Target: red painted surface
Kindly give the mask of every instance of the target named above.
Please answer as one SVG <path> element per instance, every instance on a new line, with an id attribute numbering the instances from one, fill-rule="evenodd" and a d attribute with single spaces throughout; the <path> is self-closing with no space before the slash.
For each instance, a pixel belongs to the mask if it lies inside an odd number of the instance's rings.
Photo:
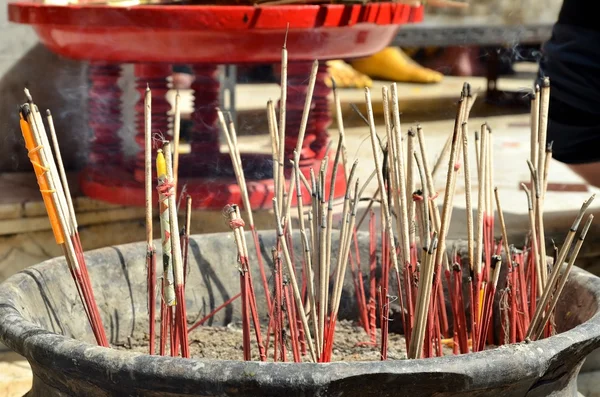
<path id="1" fill-rule="evenodd" d="M 240 63 L 280 63 L 281 47 L 289 24 L 287 43 L 290 66 L 289 79 L 287 152 L 297 145 L 295 139 L 304 99 L 303 91 L 309 69 L 301 61 L 352 58 L 370 55 L 384 48 L 394 37 L 401 24 L 422 21 L 423 9 L 395 3 L 262 6 L 224 6 L 160 5 L 125 7 L 90 5 L 56 6 L 24 1 L 8 4 L 9 21 L 32 25 L 42 43 L 52 51 L 67 58 L 103 62 L 90 77 L 104 84 L 100 92 L 94 85 L 91 90 L 92 106 L 101 107 L 91 125 L 95 133 L 92 160 L 81 176 L 81 190 L 88 196 L 111 203 L 144 206 L 144 190 L 140 172 L 140 158 L 127 164 L 118 157 L 106 162 L 106 156 L 119 154 L 116 124 L 120 117 L 110 108 L 99 106 L 107 101 L 116 106 L 121 102 L 114 83 L 119 75 L 112 72 L 111 64 L 136 63 L 136 78 L 140 79 L 138 89 L 143 90 L 148 82 L 161 99 L 170 64 L 193 63 L 197 76 L 207 77 L 196 81 L 194 89 L 205 94 L 195 105 L 194 129 L 191 155 L 180 157 L 180 172 L 184 170 L 188 175 L 180 175 L 179 188 L 185 186 L 195 208 L 220 209 L 226 204 L 241 203 L 241 196 L 232 171 L 229 156 L 218 151 L 218 131 L 215 127 L 212 107 L 215 88 L 210 77 L 215 64 Z M 302 172 L 308 177 L 310 166 L 318 170 L 328 140 L 326 129 L 330 122 L 327 100 L 329 90 L 324 84 L 326 74 L 323 70 L 318 77 L 301 163 Z M 270 209 L 273 195 L 272 169 L 269 156 L 245 154 L 243 160 L 252 208 Z M 153 122 L 161 131 L 166 129 L 166 101 L 157 99 L 153 106 Z M 340 166 L 334 195 L 341 198 L 345 191 L 345 179 Z M 136 121 L 140 134 L 143 117 L 138 117 Z M 135 110 L 141 115 L 143 97 Z M 303 196 L 307 205 L 310 197 L 306 192 Z M 108 76 L 113 87 L 106 86 Z"/>
<path id="2" fill-rule="evenodd" d="M 9 21 L 32 25 L 43 44 L 56 53 L 69 58 L 124 63 L 128 62 L 213 63 L 278 62 L 287 24 L 289 23 L 288 47 L 290 61 L 303 60 L 349 58 L 369 55 L 384 48 L 393 38 L 400 24 L 422 21 L 423 9 L 395 3 L 372 3 L 365 5 L 331 5 L 241 6 L 159 5 L 127 7 L 80 5 L 58 6 L 27 2 L 15 2 L 8 5 Z"/>

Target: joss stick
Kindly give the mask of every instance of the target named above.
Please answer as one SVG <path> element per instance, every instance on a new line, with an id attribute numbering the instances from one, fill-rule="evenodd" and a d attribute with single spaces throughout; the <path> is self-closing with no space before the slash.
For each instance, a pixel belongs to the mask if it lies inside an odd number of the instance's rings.
<path id="1" fill-rule="evenodd" d="M 542 264 L 537 245 L 538 243 L 537 238 L 535 218 L 532 197 L 530 191 L 525 184 L 520 184 L 527 195 L 528 209 L 531 237 L 531 246 L 530 255 L 532 256 L 536 271 L 536 280 L 531 280 L 537 284 L 537 292 L 536 296 L 531 296 L 531 300 L 535 301 L 538 296 L 542 293 L 543 289 L 541 275 L 541 270 Z M 535 170 L 532 174 L 533 188 L 537 187 L 537 178 Z"/>
<path id="2" fill-rule="evenodd" d="M 435 280 L 433 288 L 434 298 L 439 298 L 438 294 L 443 291 L 438 291 L 441 286 L 442 263 L 446 257 L 446 240 L 449 228 L 452 212 L 457 176 L 459 168 L 457 162 L 462 146 L 462 142 L 461 137 L 463 129 L 461 121 L 464 117 L 464 113 L 466 110 L 466 99 L 463 94 L 459 103 L 459 109 L 456 117 L 448 165 L 448 170 L 441 217 L 441 221 L 438 232 L 438 247 L 434 263 Z M 434 299 L 433 307 L 433 315 L 436 315 L 436 308 L 437 304 Z M 445 305 L 442 301 L 443 307 L 438 308 L 444 313 Z M 423 199 L 429 201 L 427 196 Z M 447 328 L 446 323 L 443 328 Z M 448 266 L 446 261 L 446 268 Z"/>
<path id="3" fill-rule="evenodd" d="M 539 183 L 542 188 L 546 182 L 544 178 L 545 174 L 545 160 L 546 156 L 545 152 L 547 143 L 547 137 L 548 117 L 550 93 L 550 81 L 548 77 L 545 77 L 542 82 L 540 97 L 539 123 L 538 140 L 538 149 L 537 166 Z M 544 190 L 541 195 L 545 195 Z"/>
<path id="4" fill-rule="evenodd" d="M 159 195 L 159 214 L 161 229 L 161 237 L 163 257 L 163 278 L 164 282 L 163 299 L 166 305 L 173 306 L 176 304 L 176 299 L 174 283 L 174 277 L 172 257 L 172 239 L 169 212 L 169 197 L 170 191 L 173 187 L 169 182 L 167 174 L 167 168 L 164 154 L 162 148 L 157 151 L 156 161 L 158 184 L 157 188 Z"/>
<path id="5" fill-rule="evenodd" d="M 462 128 L 463 162 L 464 170 L 465 192 L 466 211 L 467 229 L 468 264 L 471 272 L 474 270 L 474 260 L 473 256 L 474 246 L 473 248 L 474 241 L 474 237 L 473 214 L 471 194 L 472 190 L 471 185 L 470 158 L 469 160 L 469 144 L 467 123 L 463 123 Z"/>
<path id="6" fill-rule="evenodd" d="M 53 120 L 50 110 L 47 110 L 47 120 L 48 124 L 57 164 L 61 182 L 63 186 L 69 213 L 73 227 L 74 232 L 77 233 L 78 226 L 77 225 L 73 202 L 68 183 L 60 150 Z"/>
<path id="7" fill-rule="evenodd" d="M 352 233 L 353 244 L 355 252 L 356 266 L 357 279 L 358 291 L 356 292 L 357 298 L 361 305 L 360 310 L 363 326 L 368 335 L 370 333 L 369 323 L 368 316 L 368 312 L 365 289 L 364 288 L 364 278 L 361 266 L 361 259 L 356 226 L 352 232 Z M 352 256 L 350 256 L 350 260 L 352 260 Z"/>
<path id="8" fill-rule="evenodd" d="M 274 363 L 278 361 L 278 347 L 280 344 L 281 352 L 281 357 L 282 361 L 286 361 L 285 344 L 283 337 L 283 314 L 282 310 L 283 306 L 283 296 L 282 273 L 280 250 L 281 243 L 279 241 L 276 247 L 272 251 L 272 255 L 274 267 L 274 301 L 271 310 L 272 314 L 269 318 L 273 319 L 273 328 L 274 338 L 273 345 L 274 349 L 273 354 Z M 269 336 L 270 332 L 267 333 Z"/>
<path id="9" fill-rule="evenodd" d="M 301 120 L 295 149 L 300 157 L 302 153 L 302 148 L 307 127 L 315 84 L 318 70 L 319 62 L 314 60 L 309 79 L 306 97 Z M 295 185 L 293 182 L 295 178 L 295 167 L 292 170 L 289 187 L 289 191 L 285 193 L 285 179 L 282 188 L 284 191 L 283 195 L 287 195 L 282 212 L 282 219 L 286 219 L 288 222 L 287 229 L 291 234 L 291 224 L 289 214 L 292 202 L 293 192 Z M 337 163 L 334 167 L 334 174 L 332 174 L 332 185 L 334 187 L 337 168 Z M 336 162 L 340 159 L 338 154 L 337 158 Z M 329 150 L 329 145 L 326 151 L 326 154 Z M 284 145 L 284 143 L 280 143 L 280 145 Z"/>
<path id="10" fill-rule="evenodd" d="M 307 280 L 309 300 L 310 304 L 310 309 L 311 321 L 314 327 L 315 335 L 318 335 L 318 328 L 317 313 L 315 296 L 314 283 L 314 273 L 312 267 L 311 248 L 305 230 L 301 229 L 300 231 L 304 248 L 306 265 L 308 272 Z M 318 338 L 315 338 L 316 347 L 317 351 L 321 351 L 321 347 Z"/>
<path id="11" fill-rule="evenodd" d="M 401 133 L 401 126 L 397 86 L 394 82 L 391 86 L 391 94 L 393 121 L 395 136 L 395 143 L 394 148 L 395 162 L 397 169 L 399 204 L 399 211 L 398 218 L 400 218 L 398 232 L 401 236 L 403 265 L 406 267 L 410 264 L 409 220 L 408 213 L 405 161 L 403 145 L 403 141 Z"/>
<path id="12" fill-rule="evenodd" d="M 283 196 L 285 187 L 284 174 L 284 154 L 285 144 L 286 122 L 287 92 L 288 59 L 287 44 L 287 37 L 288 31 L 286 28 L 286 32 L 283 46 L 281 52 L 281 78 L 280 85 L 281 89 L 280 104 L 279 125 L 278 134 L 279 132 L 278 163 L 279 169 L 277 177 L 276 192 L 276 196 L 278 204 L 281 206 L 283 205 Z M 281 212 L 283 207 L 280 207 L 279 210 Z"/>
<path id="13" fill-rule="evenodd" d="M 294 318 L 294 314 L 293 303 L 290 294 L 290 287 L 288 282 L 284 279 L 284 294 L 286 305 L 286 312 L 287 314 L 290 333 L 290 339 L 291 341 L 293 358 L 294 362 L 301 362 L 300 353 L 298 343 L 298 339 L 296 323 Z"/>
<path id="14" fill-rule="evenodd" d="M 147 265 L 148 285 L 147 283 L 148 295 L 149 321 L 149 354 L 154 354 L 155 326 L 156 286 L 155 248 L 153 242 L 152 205 L 152 148 L 151 125 L 151 110 L 152 96 L 148 85 L 147 85 L 144 102 L 144 132 L 145 151 L 144 155 L 145 173 L 145 197 L 146 219 Z"/>
<path id="15" fill-rule="evenodd" d="M 370 296 L 369 300 L 370 310 L 370 325 L 371 333 L 370 338 L 372 343 L 376 344 L 376 273 L 377 264 L 376 241 L 376 230 L 375 213 L 370 209 L 369 226 L 369 290 Z"/>
<path id="16" fill-rule="evenodd" d="M 551 294 L 556 286 L 561 268 L 571 247 L 574 238 L 580 223 L 582 219 L 595 197 L 594 193 L 589 199 L 584 202 L 569 231 L 562 246 L 555 262 L 547 283 L 544 286 L 544 290 L 542 296 L 539 301 L 535 312 L 526 335 L 526 338 L 535 338 L 541 330 L 542 320 L 547 309 Z"/>
<path id="17" fill-rule="evenodd" d="M 421 161 L 420 165 L 422 168 L 425 178 L 424 182 L 427 186 L 428 196 L 423 198 L 428 202 L 431 201 L 430 210 L 431 216 L 433 223 L 433 228 L 439 233 L 441 225 L 441 217 L 438 206 L 434 203 L 437 196 L 437 191 L 436 193 L 432 174 L 429 170 L 427 155 L 422 128 L 417 125 L 417 135 L 421 156 Z"/>
<path id="18" fill-rule="evenodd" d="M 487 156 L 488 165 L 486 170 L 488 179 L 486 188 L 487 202 L 487 214 L 488 236 L 489 243 L 490 249 L 492 249 L 494 242 L 494 210 L 492 203 L 493 199 L 493 188 L 494 174 L 493 153 L 494 155 L 493 146 L 493 137 L 491 128 L 488 127 L 487 129 L 489 136 L 487 148 L 488 148 L 488 158 Z M 490 258 L 489 254 L 486 258 Z"/>
<path id="19" fill-rule="evenodd" d="M 411 252 L 412 256 L 412 250 L 416 248 L 416 238 L 415 215 L 415 203 L 412 197 L 415 190 L 414 175 L 414 163 L 415 159 L 414 155 L 415 145 L 415 132 L 409 129 L 408 134 L 407 143 L 406 178 L 407 183 L 406 184 L 407 202 L 408 210 L 409 232 L 409 237 Z"/>
<path id="20" fill-rule="evenodd" d="M 241 292 L 236 295 L 232 297 L 216 308 L 208 314 L 198 321 L 192 326 L 187 329 L 187 333 L 189 334 L 190 333 L 197 328 L 201 326 L 207 321 L 217 314 L 220 311 L 237 299 L 241 297 Z"/>
<path id="21" fill-rule="evenodd" d="M 243 220 L 238 217 L 237 206 L 233 205 L 231 206 L 227 206 L 225 210 L 228 216 L 231 229 L 234 231 L 234 236 L 238 254 L 240 281 L 240 286 L 242 302 L 242 322 L 243 344 L 243 352 L 244 360 L 247 361 L 251 360 L 250 341 L 250 317 L 248 312 L 250 304 L 249 300 L 248 275 L 248 258 L 244 250 L 242 239 L 244 239 L 243 232 Z"/>
<path id="22" fill-rule="evenodd" d="M 392 263 L 395 272 L 399 272 L 397 254 L 389 205 L 386 192 L 386 188 L 381 168 L 382 164 L 380 158 L 379 150 L 372 105 L 370 90 L 365 87 L 365 97 L 367 108 L 368 118 L 370 130 L 371 143 L 377 174 L 376 174 L 381 195 L 381 205 L 385 224 L 384 228 L 389 240 L 389 250 L 391 255 Z M 386 319 L 382 325 L 382 339 L 387 338 L 388 316 L 389 307 L 386 306 L 384 317 Z M 384 283 L 382 293 L 382 300 L 386 301 L 389 285 Z M 385 344 L 382 342 L 382 353 L 381 355 L 385 357 L 387 353 L 384 348 Z"/>
<path id="23" fill-rule="evenodd" d="M 531 95 L 531 126 L 530 149 L 530 161 L 534 164 L 538 164 L 538 140 L 539 118 L 539 111 L 540 89 L 538 85 L 536 85 L 535 90 Z"/>
<path id="24" fill-rule="evenodd" d="M 308 217 L 310 231 L 312 251 L 312 262 L 316 275 L 314 280 L 315 298 L 317 302 L 317 306 L 315 309 L 320 310 L 320 279 L 319 256 L 319 235 L 318 231 L 319 227 L 319 217 L 318 188 L 314 170 L 312 167 L 309 169 L 312 189 L 311 200 L 311 210 L 309 210 Z M 315 339 L 319 337 L 316 333 Z M 319 347 L 321 345 L 319 340 Z"/>
<path id="25" fill-rule="evenodd" d="M 190 358 L 189 343 L 187 336 L 187 315 L 184 288 L 184 283 L 181 247 L 178 240 L 171 238 L 172 246 L 172 259 L 175 285 L 176 303 L 176 321 L 175 325 L 178 331 L 181 345 L 181 353 L 184 358 Z M 165 157 L 167 172 L 167 180 L 171 187 L 168 193 L 170 228 L 171 236 L 177 236 L 179 230 L 177 214 L 175 193 L 172 186 L 173 182 L 172 153 L 171 145 L 168 141 L 163 147 Z"/>
<path id="26" fill-rule="evenodd" d="M 168 206 L 169 206 L 167 194 L 169 193 L 169 186 L 167 182 L 167 175 L 166 164 L 162 149 L 158 149 L 156 159 L 157 175 L 158 179 L 157 190 L 159 194 L 159 217 L 161 229 L 162 259 L 163 264 L 161 311 L 160 355 L 164 355 L 166 350 L 166 342 L 169 331 L 173 341 L 174 331 L 172 320 L 172 308 L 176 302 L 172 261 L 170 225 Z M 171 352 L 172 356 L 177 356 L 174 343 L 171 343 Z"/>
<path id="27" fill-rule="evenodd" d="M 529 167 L 533 183 L 532 189 L 534 189 L 535 195 L 534 206 L 535 204 L 534 212 L 539 242 L 538 247 L 539 268 L 537 268 L 538 276 L 541 280 L 542 291 L 546 287 L 547 277 L 546 247 L 545 244 L 545 234 L 543 218 L 543 205 L 542 182 L 543 176 L 540 178 L 540 170 L 536 170 L 531 162 L 527 160 L 528 167 Z"/>
<path id="28" fill-rule="evenodd" d="M 279 177 L 279 139 L 277 125 L 277 121 L 273 102 L 270 98 L 267 104 L 267 113 L 268 127 L 270 136 L 272 156 L 273 179 L 274 181 L 274 191 L 276 195 L 278 191 Z"/>
<path id="29" fill-rule="evenodd" d="M 494 192 L 497 210 L 499 218 L 500 225 L 501 227 L 502 239 L 509 269 L 512 268 L 511 252 L 510 247 L 508 243 L 508 236 L 505 222 L 500 201 L 499 195 L 497 187 L 495 187 Z"/>
<path id="30" fill-rule="evenodd" d="M 454 134 L 450 134 L 445 142 L 443 147 L 435 162 L 431 173 L 434 178 L 437 174 L 438 170 L 440 170 L 443 163 L 443 161 L 451 146 L 453 135 Z"/>
<path id="31" fill-rule="evenodd" d="M 368 214 L 369 214 L 376 199 L 379 194 L 379 187 L 377 187 L 377 188 L 370 199 L 369 198 L 369 203 L 365 209 L 362 216 L 358 222 L 357 221 L 356 229 L 359 230 L 361 226 L 367 215 Z M 374 170 L 367 179 L 361 190 L 361 196 L 364 191 L 366 187 L 376 175 L 376 171 Z"/>
<path id="32" fill-rule="evenodd" d="M 173 160 L 174 187 L 176 193 L 179 179 L 179 159 L 180 149 L 179 145 L 180 141 L 180 122 L 181 118 L 180 101 L 180 95 L 178 90 L 175 97 L 174 113 L 173 124 L 173 143 L 174 147 Z"/>
<path id="33" fill-rule="evenodd" d="M 545 155 L 544 166 L 544 170 L 543 181 L 544 181 L 542 194 L 545 202 L 545 196 L 547 191 L 548 181 L 549 165 L 551 161 L 552 157 L 552 152 L 553 142 L 551 142 L 547 144 Z"/>
<path id="34" fill-rule="evenodd" d="M 506 226 L 497 187 L 495 187 L 494 190 L 495 200 L 501 229 L 502 241 L 504 248 L 508 272 L 507 279 L 507 285 L 506 287 L 510 292 L 511 309 L 506 308 L 509 312 L 508 318 L 510 318 L 508 343 L 516 343 L 516 292 L 517 285 L 515 277 L 516 275 L 516 269 L 512 259 L 512 255 L 508 240 Z M 492 307 L 490 316 L 493 316 L 493 309 Z M 506 345 L 507 336 L 506 334 L 504 340 Z M 499 251 L 501 250 L 500 243 L 499 245 Z M 508 295 L 504 296 L 508 299 Z"/>
<path id="35" fill-rule="evenodd" d="M 397 90 L 395 85 L 392 85 L 392 98 L 389 97 L 387 87 L 382 87 L 382 93 L 385 123 L 389 154 L 388 158 L 390 167 L 391 178 L 391 185 L 393 201 L 390 205 L 395 206 L 397 231 L 400 235 L 400 259 L 406 276 L 406 269 L 410 264 L 410 244 L 408 240 L 408 216 L 406 204 L 406 191 L 403 153 L 401 133 L 401 127 L 397 96 Z M 402 293 L 402 284 L 399 272 L 396 272 L 396 277 L 399 301 L 401 309 L 404 329 L 408 329 L 412 324 L 412 319 L 405 316 L 404 305 Z M 412 312 L 412 299 L 407 294 L 408 313 Z M 392 108 L 393 118 L 393 128 L 390 112 L 390 104 Z"/>
<path id="36" fill-rule="evenodd" d="M 424 207 L 419 212 L 419 219 L 421 219 L 421 224 L 419 228 L 421 233 L 421 246 L 429 246 L 432 229 L 430 223 L 429 207 L 425 198 L 429 195 L 429 193 L 424 170 L 422 163 L 422 152 L 420 158 L 418 152 L 414 152 L 415 162 L 421 184 L 420 196 L 417 192 L 413 193 L 413 199 L 419 202 L 418 206 Z"/>
<path id="37" fill-rule="evenodd" d="M 283 237 L 282 221 L 279 213 L 277 200 L 274 197 L 273 202 L 273 207 L 275 211 L 275 218 L 278 238 L 283 252 L 286 265 L 287 265 L 288 275 L 292 285 L 294 297 L 307 340 L 311 358 L 313 362 L 317 362 L 317 357 L 312 339 L 301 296 L 287 245 L 287 241 Z"/>
<path id="38" fill-rule="evenodd" d="M 189 243 L 191 231 L 191 217 L 192 197 L 188 195 L 186 199 L 186 206 L 185 217 L 186 221 L 183 236 L 182 234 L 183 239 L 182 244 L 183 249 L 184 271 L 184 286 L 186 282 L 189 269 Z"/>
<path id="39" fill-rule="evenodd" d="M 481 308 L 479 304 L 480 300 L 480 294 L 483 276 L 482 271 L 482 263 L 484 235 L 485 192 L 486 188 L 486 181 L 485 177 L 487 165 L 487 141 L 486 124 L 481 125 L 481 143 L 479 164 L 478 171 L 478 196 L 477 219 L 477 227 L 475 235 L 477 239 L 475 247 L 476 248 L 474 260 L 475 270 L 474 274 L 475 278 L 473 285 L 475 289 L 474 294 L 474 299 L 475 327 L 472 331 L 473 346 L 476 346 L 477 334 L 477 330 L 481 327 L 480 318 Z"/>
<path id="40" fill-rule="evenodd" d="M 319 200 L 316 204 L 317 208 L 317 215 L 316 219 L 318 230 L 318 244 L 316 247 L 319 278 L 319 292 L 318 297 L 319 319 L 319 333 L 318 338 L 320 339 L 319 343 L 322 348 L 324 347 L 324 342 L 326 322 L 326 314 L 328 305 L 329 271 L 326 269 L 327 257 L 326 245 L 327 219 L 325 208 L 325 195 L 323 185 L 325 178 L 326 165 L 328 161 L 328 157 L 326 155 L 322 162 L 317 183 L 318 196 Z M 316 352 L 320 356 L 321 352 Z"/>
<path id="41" fill-rule="evenodd" d="M 553 294 L 548 307 L 547 314 L 541 321 L 538 327 L 539 331 L 534 336 L 535 339 L 539 339 L 547 323 L 554 311 L 556 305 L 567 282 L 571 270 L 577 258 L 591 224 L 594 218 L 593 214 L 590 214 L 580 234 L 571 254 L 569 262 L 558 280 L 556 289 Z M 555 263 L 555 268 L 562 268 L 562 263 Z"/>
<path id="42" fill-rule="evenodd" d="M 474 137 L 475 154 L 476 160 L 476 169 L 479 170 L 480 168 L 481 154 L 480 156 L 481 150 L 481 144 L 478 130 L 476 129 L 475 128 Z"/>
<path id="43" fill-rule="evenodd" d="M 487 283 L 485 297 L 483 303 L 483 312 L 481 322 L 482 322 L 481 331 L 478 336 L 478 343 L 477 348 L 473 351 L 480 351 L 484 348 L 489 329 L 489 326 L 493 316 L 493 311 L 492 307 L 494 302 L 494 298 L 500 273 L 502 260 L 500 256 L 495 256 L 491 258 L 492 260 L 492 266 L 493 271 L 491 280 Z"/>
<path id="44" fill-rule="evenodd" d="M 333 208 L 335 185 L 337 177 L 337 171 L 341 153 L 342 151 L 342 137 L 339 136 L 336 152 L 334 159 L 329 190 L 329 196 L 327 206 L 327 220 L 326 243 L 327 260 L 326 265 L 328 278 L 327 279 L 327 285 L 329 285 L 329 276 L 331 269 L 331 250 L 332 240 L 333 218 Z M 340 230 L 340 244 L 346 236 L 343 235 L 344 229 Z M 342 215 L 345 216 L 346 212 L 342 212 Z"/>

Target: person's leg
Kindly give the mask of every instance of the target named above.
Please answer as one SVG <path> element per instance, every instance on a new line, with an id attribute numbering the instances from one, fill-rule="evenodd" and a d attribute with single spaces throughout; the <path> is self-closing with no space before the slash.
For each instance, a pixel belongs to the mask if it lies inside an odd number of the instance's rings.
<path id="1" fill-rule="evenodd" d="M 569 168 L 580 176 L 589 184 L 595 187 L 600 188 L 600 162 L 592 162 L 594 163 L 580 164 L 575 164 L 569 165 Z"/>
<path id="2" fill-rule="evenodd" d="M 552 39 L 544 46 L 544 57 L 540 63 L 540 75 L 549 77 L 551 84 L 547 143 L 552 142 L 553 158 L 567 165 L 591 185 L 600 187 L 600 32 L 568 25 L 558 24 L 554 27 Z"/>

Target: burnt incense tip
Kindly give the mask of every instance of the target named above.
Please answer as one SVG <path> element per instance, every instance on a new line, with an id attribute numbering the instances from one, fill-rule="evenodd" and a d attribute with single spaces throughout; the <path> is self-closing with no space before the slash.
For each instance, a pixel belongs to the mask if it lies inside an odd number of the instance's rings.
<path id="1" fill-rule="evenodd" d="M 146 88 L 146 93 L 148 93 L 150 91 L 149 84 L 148 82 Z"/>
<path id="2" fill-rule="evenodd" d="M 544 88 L 548 88 L 550 85 L 550 81 L 549 77 L 544 77 L 542 81 L 542 87 Z"/>
<path id="3" fill-rule="evenodd" d="M 52 116 L 51 112 L 48 108 L 46 111 L 47 116 L 50 117 Z"/>
<path id="4" fill-rule="evenodd" d="M 415 135 L 415 131 L 411 128 L 409 128 L 408 133 L 409 136 L 414 137 Z"/>
<path id="5" fill-rule="evenodd" d="M 550 141 L 547 145 L 546 147 L 546 151 L 547 153 L 551 153 L 553 149 L 553 145 L 554 141 Z"/>
<path id="6" fill-rule="evenodd" d="M 466 82 L 463 84 L 462 93 L 464 96 L 471 96 L 471 88 L 469 83 L 467 82 Z"/>
<path id="7" fill-rule="evenodd" d="M 283 49 L 286 49 L 287 47 L 287 42 L 289 30 L 290 25 L 288 21 L 286 28 L 284 39 Z"/>
<path id="8" fill-rule="evenodd" d="M 31 113 L 31 109 L 29 104 L 27 103 L 24 104 L 20 106 L 20 111 L 24 118 L 26 119 L 29 115 Z"/>
<path id="9" fill-rule="evenodd" d="M 585 224 L 579 237 L 579 239 L 583 241 L 585 238 L 587 234 L 592 222 L 594 218 L 594 214 L 590 214 Z"/>
<path id="10" fill-rule="evenodd" d="M 337 90 L 337 87 L 334 77 L 330 77 L 331 82 L 332 86 L 332 90 Z"/>
<path id="11" fill-rule="evenodd" d="M 495 269 L 498 264 L 501 263 L 502 258 L 501 257 L 500 255 L 493 255 L 492 257 L 492 261 L 490 265 L 491 268 L 494 269 Z"/>

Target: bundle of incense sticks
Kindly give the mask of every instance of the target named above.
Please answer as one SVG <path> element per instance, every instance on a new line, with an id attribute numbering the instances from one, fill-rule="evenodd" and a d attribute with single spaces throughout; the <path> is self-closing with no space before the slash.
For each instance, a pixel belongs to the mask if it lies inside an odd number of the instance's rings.
<path id="1" fill-rule="evenodd" d="M 98 345 L 108 347 L 108 342 L 97 305 L 95 299 L 82 248 L 72 199 L 69 189 L 51 113 L 47 110 L 47 121 L 54 149 L 53 155 L 42 117 L 28 90 L 24 89 L 28 102 L 20 106 L 20 125 L 26 148 L 35 173 L 56 242 L 63 249 L 64 255 L 76 285 L 80 299 Z"/>
<path id="2" fill-rule="evenodd" d="M 488 346 L 536 339 L 554 334 L 553 312 L 594 216 L 589 215 L 573 248 L 573 243 L 581 222 L 594 196 L 583 204 L 553 265 L 546 260 L 543 212 L 552 147 L 545 144 L 548 113 L 549 82 L 546 78 L 533 95 L 531 157 L 528 161 L 534 194 L 525 186 L 531 229 L 524 248 L 519 252 L 509 242 L 498 189 L 494 187 L 493 162 L 494 151 L 492 129 L 485 123 L 475 130 L 474 149 L 470 145 L 469 114 L 476 98 L 466 83 L 461 93 L 453 129 L 440 157 L 447 159 L 446 183 L 440 208 L 432 174 L 445 161 L 440 159 L 432 171 L 429 163 L 423 129 L 419 126 L 402 133 L 396 84 L 382 89 L 385 140 L 378 135 L 374 120 L 370 90 L 364 91 L 368 115 L 364 118 L 369 127 L 375 169 L 362 187 L 355 175 L 357 161 L 349 168 L 345 147 L 344 128 L 337 91 L 333 83 L 339 133 L 335 157 L 324 157 L 318 170 L 310 169 L 306 176 L 300 168 L 300 151 L 308 117 L 317 66 L 316 62 L 308 82 L 307 96 L 297 146 L 291 165 L 291 175 L 286 191 L 281 146 L 285 139 L 280 130 L 285 124 L 285 100 L 278 120 L 271 100 L 266 106 L 272 143 L 275 183 L 273 205 L 278 239 L 273 251 L 274 272 L 269 320 L 265 350 L 273 334 L 273 361 L 286 360 L 285 338 L 289 339 L 294 361 L 308 360 L 326 362 L 331 360 L 342 285 L 350 262 L 360 323 L 368 337 L 366 344 L 380 344 L 382 360 L 387 358 L 389 310 L 391 299 L 398 298 L 409 358 L 423 358 L 443 355 L 443 346 L 451 346 L 455 355 L 480 351 Z M 357 206 L 364 190 L 375 176 L 377 182 L 382 224 L 377 228 L 373 210 L 369 209 L 370 253 L 368 275 L 362 273 L 356 232 L 360 222 L 356 222 Z M 462 171 L 464 176 L 468 241 L 465 250 L 448 241 L 457 180 Z M 340 224 L 333 225 L 333 188 L 340 159 L 348 174 Z M 296 188 L 298 235 L 304 253 L 297 259 L 291 250 L 294 241 L 289 206 Z M 244 180 L 237 143 L 229 136 L 228 141 L 240 189 Z M 476 151 L 477 192 L 472 191 L 470 150 Z M 228 135 L 233 129 L 220 112 L 221 127 Z M 499 338 L 492 323 L 497 313 L 502 319 Z M 236 241 L 242 237 L 240 263 L 247 258 L 242 235 L 236 233 Z M 332 249 L 332 235 L 338 228 L 338 250 Z M 249 302 L 256 298 L 244 297 L 248 290 L 242 287 L 242 300 Z M 334 169 L 327 184 L 327 171 L 332 160 Z M 305 208 L 303 198 L 305 193 L 311 197 L 311 203 Z M 284 45 L 282 71 L 286 68 L 287 53 Z M 376 256 L 378 239 L 381 245 L 379 265 Z M 286 96 L 285 80 L 282 76 L 282 97 Z M 381 327 L 379 342 L 376 331 L 377 319 Z M 478 197 L 475 215 L 472 197 Z M 377 277 L 377 264 L 382 268 Z"/>

